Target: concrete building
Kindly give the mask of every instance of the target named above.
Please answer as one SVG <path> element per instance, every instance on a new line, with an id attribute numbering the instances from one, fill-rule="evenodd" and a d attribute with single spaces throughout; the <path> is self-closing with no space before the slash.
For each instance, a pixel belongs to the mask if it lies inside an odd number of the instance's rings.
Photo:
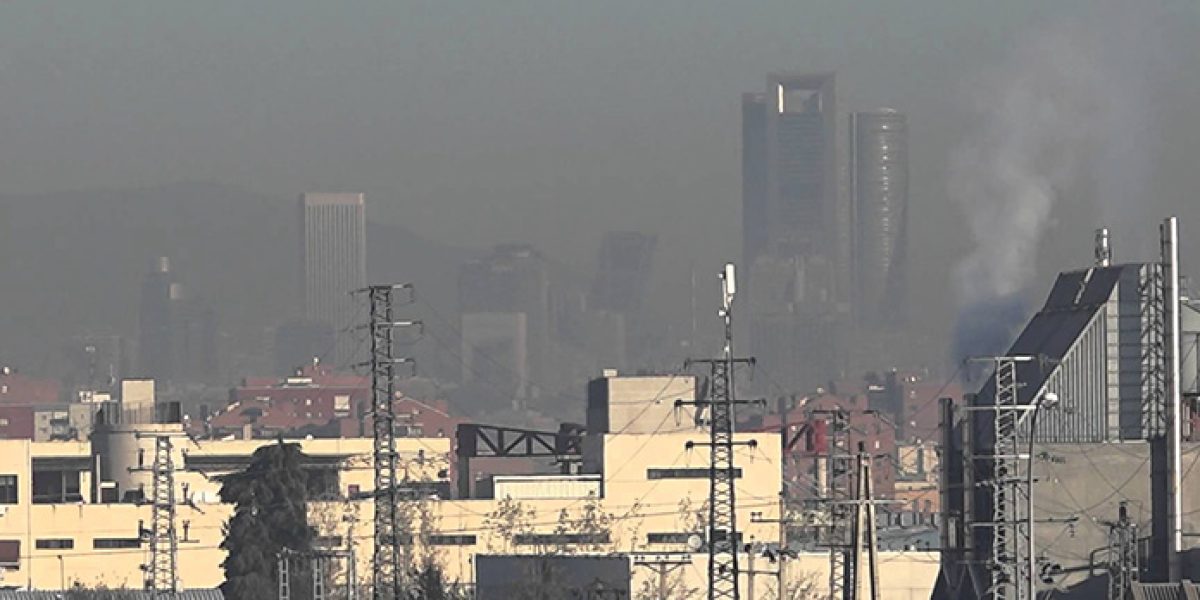
<path id="1" fill-rule="evenodd" d="M 1107 578 L 1092 567 L 1108 564 L 1109 532 L 1124 504 L 1137 528 L 1142 580 L 1159 581 L 1173 576 L 1194 579 L 1199 575 L 1195 539 L 1182 534 L 1178 554 L 1172 547 L 1171 521 L 1176 520 L 1184 533 L 1199 528 L 1196 488 L 1200 475 L 1187 466 L 1200 448 L 1191 441 L 1197 385 L 1196 341 L 1200 338 L 1200 312 L 1188 301 L 1171 306 L 1167 271 L 1160 262 L 1111 265 L 1109 255 L 1098 252 L 1096 266 L 1059 274 L 1041 310 L 1031 318 L 1007 352 L 1015 367 L 1001 388 L 990 374 L 977 395 L 968 396 L 967 404 L 987 408 L 1003 399 L 998 387 L 1021 408 L 1036 411 L 1036 429 L 1030 435 L 1028 419 L 1013 432 L 1020 447 L 1029 444 L 1028 462 L 995 455 L 998 417 L 991 417 L 991 409 L 960 412 L 949 420 L 953 427 L 942 451 L 942 509 L 945 528 L 940 598 L 972 598 L 987 584 L 988 572 L 973 569 L 994 559 L 993 541 L 1013 539 L 989 531 L 1028 519 L 1030 505 L 1038 520 L 1033 537 L 1042 589 L 1054 586 L 1058 598 L 1091 598 L 1104 596 Z M 1182 395 L 1179 513 L 1172 508 L 1167 417 L 1172 386 Z M 1007 470 L 1010 481 L 1031 481 L 1032 501 L 1003 504 L 1005 495 L 989 491 L 994 471 Z M 1170 313 L 1180 316 L 1180 346 L 1171 344 Z M 1170 356 L 1177 356 L 1182 364 L 1179 381 L 1172 381 Z M 1021 540 L 1028 535 L 1027 525 L 1015 529 Z"/>
<path id="2" fill-rule="evenodd" d="M 853 271 L 854 310 L 857 323 L 861 326 L 874 328 L 899 326 L 907 319 L 907 247 L 909 170 L 908 165 L 908 131 L 906 116 L 889 108 L 873 111 L 851 113 L 850 118 L 850 154 L 851 264 Z"/>
<path id="3" fill-rule="evenodd" d="M 411 501 L 416 521 L 404 542 L 413 546 L 406 556 L 434 556 L 450 580 L 472 585 L 477 555 L 524 553 L 630 555 L 634 562 L 633 589 L 668 587 L 677 598 L 697 598 L 704 584 L 706 554 L 689 545 L 690 537 L 703 532 L 709 455 L 705 446 L 709 434 L 685 413 L 676 416 L 675 400 L 694 398 L 694 379 L 680 376 L 622 377 L 610 373 L 593 384 L 579 474 L 493 478 L 493 498 L 450 498 L 441 494 Z M 137 502 L 150 488 L 154 435 L 174 435 L 173 459 L 177 469 L 179 572 L 184 589 L 213 588 L 221 583 L 222 529 L 231 509 L 217 502 L 218 476 L 244 468 L 255 448 L 274 442 L 258 440 L 192 440 L 183 436 L 180 424 L 156 422 L 104 423 L 89 442 L 0 441 L 0 562 L 6 564 L 1 585 L 47 590 L 64 589 L 74 584 L 141 587 L 147 548 L 137 523 L 149 522 L 151 507 Z M 366 497 L 372 482 L 371 439 L 298 440 L 308 459 L 304 466 L 310 472 L 311 520 L 323 547 L 355 548 L 359 582 L 370 582 L 372 504 Z M 737 519 L 746 545 L 779 540 L 780 445 L 777 433 L 738 433 L 735 440 L 757 444 L 736 446 Z M 927 598 L 937 572 L 933 554 L 909 551 L 881 555 L 882 599 Z M 402 438 L 397 441 L 405 481 L 445 484 L 452 451 L 449 438 Z M 822 552 L 786 560 L 784 579 L 792 589 L 825 589 L 829 554 Z M 765 559 L 744 553 L 742 587 L 768 596 L 776 583 L 773 576 L 763 574 Z M 680 564 L 662 579 L 654 565 L 665 561 Z"/>
<path id="4" fill-rule="evenodd" d="M 322 324 L 336 332 L 361 324 L 354 322 L 360 306 L 350 293 L 366 286 L 365 195 L 352 193 L 307 193 L 299 197 L 303 293 L 306 320 L 311 323 Z M 340 366 L 347 366 L 353 359 L 354 345 L 348 336 L 339 335 L 334 350 L 322 358 Z"/>

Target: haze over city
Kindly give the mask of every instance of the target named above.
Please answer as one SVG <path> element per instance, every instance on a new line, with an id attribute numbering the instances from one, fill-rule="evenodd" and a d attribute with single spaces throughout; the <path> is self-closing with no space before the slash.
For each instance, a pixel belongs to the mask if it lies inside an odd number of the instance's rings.
<path id="1" fill-rule="evenodd" d="M 1175 584 L 1189 573 L 1182 545 L 1193 512 L 1180 465 L 1200 434 L 1200 186 L 1200 6 L 1190 0 L 810 1 L 422 1 L 5 2 L 0 8 L 0 440 L 25 462 L 0 463 L 0 504 L 154 504 L 151 478 L 176 453 L 186 501 L 223 507 L 204 521 L 207 554 L 168 579 L 237 599 L 253 597 L 226 566 L 225 506 L 247 507 L 237 475 L 285 458 L 312 471 L 304 502 L 337 500 L 372 511 L 396 494 L 481 503 L 433 545 L 473 547 L 496 522 L 505 492 L 565 516 L 587 498 L 600 513 L 647 500 L 716 502 L 725 471 L 730 515 L 756 513 L 746 557 L 824 552 L 828 539 L 787 539 L 799 512 L 839 535 L 852 514 L 834 506 L 855 494 L 856 511 L 888 498 L 882 547 L 900 560 L 884 593 L 954 598 L 983 549 L 1004 564 L 1003 534 L 951 540 L 950 527 L 1028 521 L 1027 565 L 1011 567 L 1031 588 L 1006 600 L 1038 600 L 1037 568 L 1059 589 L 1091 594 L 1073 559 L 1104 544 L 1118 509 L 1150 534 L 1141 567 L 1111 566 L 1110 573 Z M 19 543 L 0 510 L 0 585 L 28 589 L 70 588 L 68 571 L 22 562 L 33 549 L 73 550 L 73 539 L 37 536 L 33 511 Z M 698 522 L 652 533 L 641 549 L 688 552 L 739 570 L 732 525 L 718 533 L 716 509 Z M 770 508 L 735 504 L 733 464 L 675 451 L 742 443 L 773 452 L 742 485 Z M 1034 420 L 972 440 L 970 409 L 1023 404 Z M 1028 476 L 1026 509 L 960 492 L 1011 472 Z M 74 583 L 159 590 L 121 568 L 80 568 Z M 375 513 L 368 593 L 379 599 L 382 572 L 381 548 L 403 546 Z M 1067 543 L 1033 527 L 1036 513 L 1093 527 Z M 96 537 L 90 550 L 138 549 L 156 537 L 139 524 L 134 537 Z M 1079 461 L 1093 450 L 1131 475 L 1121 486 Z M 470 548 L 439 568 L 453 578 L 481 577 Z M 618 528 L 590 541 L 586 554 L 617 553 Z M 765 399 L 765 406 L 713 415 L 739 395 Z M 876 489 L 849 488 L 852 450 L 874 466 L 852 474 Z M 1047 506 L 1056 488 L 1105 499 Z M 535 545 L 532 522 L 496 556 Z M 553 448 L 512 454 L 515 431 Z M 990 453 L 1024 457 L 1022 464 L 975 464 Z M 394 309 L 359 288 L 388 284 Z M 713 371 L 684 370 L 687 359 L 716 356 Z M 317 537 L 353 539 L 357 515 L 347 531 L 313 529 Z M 836 551 L 825 596 L 840 599 Z M 408 451 L 401 476 L 378 465 Z M 278 455 L 240 442 L 279 439 Z M 626 462 L 646 480 L 615 480 Z M 929 551 L 926 570 L 903 561 Z M 708 597 L 724 597 L 709 569 Z M 563 476 L 538 488 L 527 476 Z M 784 567 L 772 593 L 783 599 Z"/>

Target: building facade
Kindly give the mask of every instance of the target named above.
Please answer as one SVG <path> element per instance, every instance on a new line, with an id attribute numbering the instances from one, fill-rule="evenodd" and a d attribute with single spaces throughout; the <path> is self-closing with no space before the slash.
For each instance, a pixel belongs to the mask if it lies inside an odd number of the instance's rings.
<path id="1" fill-rule="evenodd" d="M 875 327 L 900 325 L 906 320 L 907 292 L 906 288 L 908 207 L 908 131 L 906 116 L 889 108 L 873 111 L 851 113 L 850 118 L 850 194 L 854 307 L 857 322 L 862 326 Z"/>
<path id="2" fill-rule="evenodd" d="M 845 302 L 848 292 L 848 213 L 839 181 L 838 124 L 834 74 L 830 73 L 810 74 L 771 74 L 764 93 L 743 95 L 743 263 L 748 272 L 750 306 L 750 349 L 756 357 L 790 393 L 810 392 L 824 378 L 837 378 L 844 368 L 846 351 L 841 335 L 849 310 Z"/>
<path id="3" fill-rule="evenodd" d="M 155 262 L 153 270 L 144 277 L 139 310 L 139 375 L 167 384 L 207 382 L 214 379 L 218 372 L 216 343 L 217 335 L 216 317 L 213 309 L 193 294 L 178 280 L 167 257 L 159 257 Z"/>
<path id="4" fill-rule="evenodd" d="M 350 293 L 366 286 L 365 203 L 364 194 L 346 193 L 308 193 L 301 196 L 300 201 L 302 274 L 305 315 L 307 320 L 331 328 L 335 333 L 360 324 L 354 322 L 359 313 L 357 301 Z M 346 366 L 354 359 L 351 355 L 356 349 L 347 335 L 338 335 L 336 344 L 323 358 L 340 366 Z"/>

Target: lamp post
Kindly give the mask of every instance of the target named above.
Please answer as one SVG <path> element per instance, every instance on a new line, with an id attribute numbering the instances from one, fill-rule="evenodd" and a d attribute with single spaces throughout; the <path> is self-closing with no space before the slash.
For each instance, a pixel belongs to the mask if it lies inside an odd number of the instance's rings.
<path id="1" fill-rule="evenodd" d="M 1034 466 L 1035 462 L 1034 451 L 1036 436 L 1037 417 L 1043 408 L 1051 408 L 1057 404 L 1059 400 L 1058 395 L 1053 392 L 1045 392 L 1036 398 L 1030 418 L 1028 454 L 1029 458 L 1027 473 L 1027 515 L 1028 587 L 1031 600 L 1037 600 L 1037 585 L 1038 579 L 1034 532 L 1034 526 L 1036 521 L 1034 513 Z"/>

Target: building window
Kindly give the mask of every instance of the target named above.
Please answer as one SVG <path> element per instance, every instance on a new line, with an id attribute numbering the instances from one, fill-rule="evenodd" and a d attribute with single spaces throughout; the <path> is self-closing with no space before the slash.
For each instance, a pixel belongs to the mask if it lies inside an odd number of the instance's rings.
<path id="1" fill-rule="evenodd" d="M 18 479 L 17 475 L 0 475 L 0 504 L 18 504 Z"/>
<path id="2" fill-rule="evenodd" d="M 45 471 L 34 471 L 32 476 L 33 486 L 33 504 L 48 504 L 77 503 L 83 500 L 80 488 L 80 471 L 71 471 L 49 470 Z"/>
<path id="3" fill-rule="evenodd" d="M 514 536 L 514 543 L 518 545 L 568 545 L 591 544 L 605 544 L 610 543 L 610 536 L 606 531 L 597 533 L 577 533 L 555 534 L 518 534 Z"/>
<path id="4" fill-rule="evenodd" d="M 9 568 L 19 568 L 20 558 L 20 540 L 0 540 L 0 567 Z"/>
<path id="5" fill-rule="evenodd" d="M 667 533 L 647 533 L 647 542 L 650 544 L 686 544 L 691 536 L 696 534 L 684 532 L 671 532 Z"/>
<path id="6" fill-rule="evenodd" d="M 662 479 L 708 479 L 709 475 L 709 467 L 699 467 L 697 468 L 653 468 L 647 469 L 647 479 L 653 480 Z M 741 468 L 734 468 L 734 478 L 742 478 L 742 472 Z"/>
<path id="7" fill-rule="evenodd" d="M 313 545 L 317 547 L 326 548 L 338 548 L 342 547 L 344 540 L 342 536 L 334 535 L 329 535 L 327 536 L 319 536 L 314 540 Z"/>
<path id="8" fill-rule="evenodd" d="M 93 549 L 133 549 L 140 548 L 142 541 L 138 538 L 95 538 L 93 541 Z"/>
<path id="9" fill-rule="evenodd" d="M 5 418 L 0 418 L 0 427 L 8 427 L 10 423 L 9 424 L 9 419 Z"/>
<path id="10" fill-rule="evenodd" d="M 467 535 L 440 535 L 437 534 L 429 536 L 429 544 L 437 546 L 472 546 L 477 543 L 477 539 L 475 535 L 465 534 Z"/>
<path id="11" fill-rule="evenodd" d="M 74 549 L 74 539 L 38 539 L 35 543 L 37 549 L 43 550 L 56 549 Z"/>

